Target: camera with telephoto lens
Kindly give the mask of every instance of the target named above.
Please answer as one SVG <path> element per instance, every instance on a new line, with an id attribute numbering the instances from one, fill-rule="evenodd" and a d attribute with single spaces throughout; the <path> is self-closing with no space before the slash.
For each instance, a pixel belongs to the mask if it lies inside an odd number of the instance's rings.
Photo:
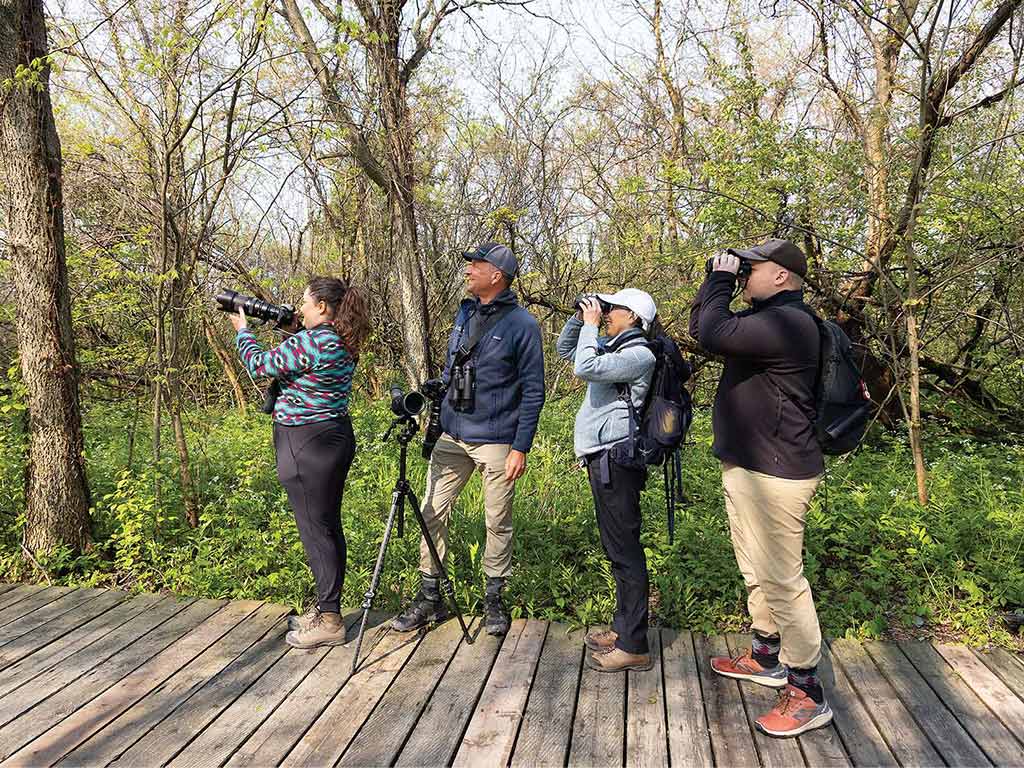
<path id="1" fill-rule="evenodd" d="M 390 396 L 391 400 L 390 405 L 392 411 L 396 416 L 403 417 L 413 417 L 419 414 L 424 408 L 426 401 L 424 397 L 420 392 L 414 391 L 406 393 L 398 386 L 392 386 L 390 389 Z"/>
<path id="2" fill-rule="evenodd" d="M 577 310 L 582 310 L 583 301 L 587 299 L 594 299 L 598 301 L 602 313 L 606 314 L 610 312 L 613 306 L 601 298 L 597 294 L 591 293 L 586 293 L 578 296 L 574 301 L 573 308 Z"/>
<path id="3" fill-rule="evenodd" d="M 436 378 L 425 381 L 421 387 L 421 392 L 430 402 L 429 416 L 422 449 L 423 458 L 429 459 L 433 449 L 442 433 L 441 418 L 441 408 L 445 394 L 446 388 L 442 380 Z"/>
<path id="4" fill-rule="evenodd" d="M 246 316 L 261 322 L 273 322 L 275 327 L 279 328 L 291 325 L 295 317 L 295 311 L 293 307 L 287 304 L 277 305 L 255 297 L 245 295 L 231 289 L 224 289 L 215 298 L 220 311 L 236 313 L 240 310 L 244 310 Z"/>
<path id="5" fill-rule="evenodd" d="M 751 274 L 752 268 L 752 262 L 744 258 L 740 257 L 740 264 L 737 273 L 737 278 L 746 278 Z M 712 257 L 707 259 L 705 267 L 706 274 L 710 275 L 713 270 L 714 272 L 714 257 Z"/>

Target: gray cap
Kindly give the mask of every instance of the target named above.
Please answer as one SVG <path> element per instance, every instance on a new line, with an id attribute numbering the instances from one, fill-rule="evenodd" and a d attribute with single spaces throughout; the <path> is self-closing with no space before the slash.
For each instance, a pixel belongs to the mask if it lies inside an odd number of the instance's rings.
<path id="1" fill-rule="evenodd" d="M 514 276 L 518 270 L 518 262 L 511 249 L 506 246 L 492 242 L 484 242 L 471 251 L 463 252 L 463 258 L 468 261 L 479 260 L 488 262 L 510 277 Z"/>
<path id="2" fill-rule="evenodd" d="M 749 249 L 741 249 L 729 248 L 726 252 L 751 261 L 772 261 L 805 279 L 808 267 L 806 257 L 801 249 L 791 241 L 774 238 L 766 241 Z"/>

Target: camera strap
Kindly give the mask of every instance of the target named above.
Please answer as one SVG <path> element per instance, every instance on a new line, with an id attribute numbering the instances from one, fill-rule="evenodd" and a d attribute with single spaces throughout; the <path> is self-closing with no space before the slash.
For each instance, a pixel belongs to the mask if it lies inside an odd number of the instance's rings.
<path id="1" fill-rule="evenodd" d="M 517 304 L 507 304 L 497 309 L 486 317 L 482 322 L 477 322 L 470 336 L 465 341 L 460 343 L 455 352 L 455 361 L 460 364 L 468 360 L 479 341 L 491 331 L 499 320 L 516 308 Z M 479 320 L 481 314 L 476 313 L 469 320 Z"/>

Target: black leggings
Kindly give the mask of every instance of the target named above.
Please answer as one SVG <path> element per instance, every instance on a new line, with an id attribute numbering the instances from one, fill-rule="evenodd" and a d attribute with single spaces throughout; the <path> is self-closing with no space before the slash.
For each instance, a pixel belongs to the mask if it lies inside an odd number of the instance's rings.
<path id="1" fill-rule="evenodd" d="M 645 553 L 640 538 L 642 519 L 640 505 L 640 495 L 646 481 L 646 470 L 625 468 L 608 459 L 606 478 L 601 467 L 601 453 L 587 465 L 602 546 L 609 561 L 616 588 L 616 609 L 611 628 L 619 635 L 615 645 L 623 650 L 635 654 L 649 654 L 648 636 L 648 622 L 649 580 Z"/>
<path id="2" fill-rule="evenodd" d="M 342 528 L 340 511 L 345 481 L 355 452 L 355 441 L 350 420 L 346 417 L 296 426 L 274 425 L 274 440 L 278 478 L 287 492 L 307 559 L 316 583 L 318 606 L 321 611 L 338 612 L 346 565 L 346 543 Z"/>

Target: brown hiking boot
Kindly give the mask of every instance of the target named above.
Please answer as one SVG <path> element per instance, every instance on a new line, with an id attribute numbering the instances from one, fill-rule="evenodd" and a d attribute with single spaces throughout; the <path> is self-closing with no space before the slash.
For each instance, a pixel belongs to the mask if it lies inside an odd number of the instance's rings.
<path id="1" fill-rule="evenodd" d="M 302 615 L 288 617 L 288 629 L 294 631 L 300 631 L 308 629 L 312 622 L 315 616 L 319 615 L 320 612 L 317 604 L 313 603 Z"/>
<path id="2" fill-rule="evenodd" d="M 620 672 L 629 670 L 640 671 L 645 671 L 652 668 L 652 660 L 650 654 L 631 654 L 615 646 L 609 651 L 601 653 L 596 652 L 588 655 L 586 662 L 589 668 L 602 672 Z"/>
<path id="3" fill-rule="evenodd" d="M 339 613 L 318 612 L 311 620 L 306 628 L 289 632 L 286 636 L 286 642 L 292 647 L 306 649 L 327 646 L 343 645 L 347 639 L 347 630 Z"/>
<path id="4" fill-rule="evenodd" d="M 768 687 L 783 688 L 788 684 L 788 669 L 781 663 L 772 668 L 766 668 L 752 658 L 752 650 L 748 649 L 733 657 L 712 657 L 710 661 L 713 671 L 720 675 L 730 678 L 754 682 Z"/>
<path id="5" fill-rule="evenodd" d="M 615 643 L 618 638 L 618 634 L 614 631 L 610 630 L 591 630 L 585 637 L 584 642 L 587 648 L 598 653 L 606 653 L 610 651 L 615 647 Z"/>

